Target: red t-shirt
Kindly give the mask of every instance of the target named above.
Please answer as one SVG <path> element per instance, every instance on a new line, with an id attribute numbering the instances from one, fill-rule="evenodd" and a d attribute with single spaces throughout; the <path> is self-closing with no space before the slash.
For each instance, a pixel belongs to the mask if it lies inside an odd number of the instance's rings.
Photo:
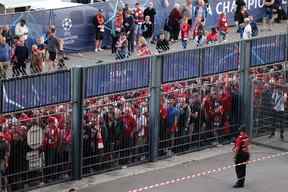
<path id="1" fill-rule="evenodd" d="M 224 112 L 227 113 L 231 112 L 232 110 L 232 98 L 231 94 L 227 91 L 225 91 L 224 94 L 221 95 L 220 99 L 223 106 Z"/>
<path id="2" fill-rule="evenodd" d="M 228 32 L 228 20 L 226 16 L 220 16 L 218 23 L 218 30 L 221 32 L 226 32 L 224 33 Z"/>
<path id="3" fill-rule="evenodd" d="M 182 40 L 188 40 L 189 36 L 190 26 L 189 24 L 183 24 L 181 28 L 181 36 Z"/>
<path id="4" fill-rule="evenodd" d="M 131 114 L 127 114 L 122 117 L 124 118 L 122 118 L 125 129 L 125 136 L 128 137 L 132 136 L 132 134 L 134 130 L 136 127 L 136 122 L 134 118 L 133 118 Z"/>
<path id="5" fill-rule="evenodd" d="M 207 39 L 207 43 L 212 42 L 217 42 L 218 40 L 218 34 L 216 33 L 212 33 L 212 32 L 208 34 Z"/>
<path id="6" fill-rule="evenodd" d="M 60 138 L 60 130 L 55 126 L 50 126 L 49 125 L 48 130 L 45 134 L 44 141 L 44 146 L 49 149 L 53 149 L 57 148 L 58 144 L 59 146 Z"/>
<path id="7" fill-rule="evenodd" d="M 212 98 L 209 96 L 205 96 L 203 99 L 203 105 L 205 112 L 207 116 L 206 117 L 211 120 L 212 118 L 213 120 L 213 113 L 212 115 L 213 109 L 213 105 Z"/>

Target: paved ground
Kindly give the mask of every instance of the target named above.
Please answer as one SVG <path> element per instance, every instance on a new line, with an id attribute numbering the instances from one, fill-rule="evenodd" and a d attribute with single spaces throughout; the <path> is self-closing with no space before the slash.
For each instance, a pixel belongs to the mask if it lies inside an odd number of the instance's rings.
<path id="1" fill-rule="evenodd" d="M 148 186 L 167 181 L 173 179 L 195 174 L 217 168 L 230 165 L 233 159 L 233 155 L 231 152 L 231 145 L 220 147 L 176 157 L 170 159 L 157 162 L 115 171 L 108 173 L 87 178 L 81 180 L 76 182 L 70 182 L 33 191 L 36 192 L 49 192 L 54 191 L 65 192 L 72 187 L 78 188 L 80 192 L 127 192 L 132 189 Z M 232 192 L 236 191 L 245 192 L 285 192 L 287 187 L 288 156 L 284 156 L 257 162 L 249 166 L 248 173 L 248 181 L 245 189 L 237 190 L 231 189 L 235 179 L 234 169 L 228 169 L 220 173 L 207 176 L 203 176 L 193 179 L 157 188 L 152 190 L 148 190 L 148 192 L 186 192 L 190 191 L 205 192 Z M 268 156 L 279 153 L 279 151 L 262 147 L 252 146 L 252 155 L 251 159 L 256 159 L 260 157 Z"/>
<path id="2" fill-rule="evenodd" d="M 193 191 L 202 192 L 229 192 L 233 191 L 250 192 L 285 192 L 287 187 L 288 156 L 276 159 L 259 162 L 249 166 L 248 173 L 248 181 L 245 189 L 235 190 L 232 187 L 234 180 L 234 170 L 230 169 L 215 175 L 203 176 L 198 178 L 175 184 L 171 184 L 166 186 L 151 190 L 151 192 L 189 192 Z M 79 191 L 83 192 L 127 192 L 128 190 L 153 184 L 189 175 L 207 170 L 225 166 L 231 164 L 232 153 L 229 153 L 224 155 L 218 156 L 204 160 L 182 164 L 174 167 L 137 176 L 124 178 L 111 182 L 88 187 L 88 188 Z M 252 159 L 276 153 L 278 152 L 270 149 L 254 147 Z"/>

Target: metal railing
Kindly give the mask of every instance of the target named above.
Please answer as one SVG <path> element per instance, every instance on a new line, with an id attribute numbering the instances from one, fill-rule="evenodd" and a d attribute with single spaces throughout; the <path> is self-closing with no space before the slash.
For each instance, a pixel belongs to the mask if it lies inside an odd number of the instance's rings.
<path id="1" fill-rule="evenodd" d="M 15 78 L 0 81 L 1 89 L 1 127 L 2 139 L 6 140 L 10 148 L 3 156 L 8 158 L 8 163 L 4 170 L 12 170 L 5 174 L 6 179 L 3 186 L 17 190 L 23 187 L 29 188 L 45 184 L 59 182 L 69 179 L 80 179 L 81 177 L 125 166 L 156 160 L 161 157 L 166 157 L 173 153 L 179 154 L 203 148 L 215 143 L 222 143 L 231 142 L 242 122 L 248 125 L 253 121 L 250 113 L 246 113 L 251 107 L 251 95 L 249 85 L 250 72 L 256 68 L 275 63 L 288 62 L 288 34 L 281 34 L 270 37 L 263 37 L 249 40 L 198 48 L 171 53 L 165 53 L 143 58 L 120 61 L 83 68 L 73 68 L 69 70 L 27 77 Z M 236 96 L 228 99 L 231 105 L 234 104 L 240 108 L 233 112 L 221 109 L 225 108 L 218 99 L 227 87 L 227 93 Z M 199 113 L 192 122 L 185 119 L 186 112 L 182 113 L 187 106 Z M 24 149 L 13 146 L 13 142 L 20 135 L 21 142 L 28 147 Z M 207 116 L 206 102 L 208 96 L 211 100 L 211 112 L 213 116 Z M 9 157 L 12 151 L 23 154 L 22 160 Z M 192 101 L 197 93 L 200 109 L 196 108 Z M 168 103 L 167 114 L 168 119 L 163 118 L 163 107 Z M 164 124 L 170 124 L 169 115 L 171 116 L 173 126 L 168 129 Z M 29 144 L 34 144 L 38 142 L 38 147 L 33 150 Z M 31 153 L 26 153 L 36 150 L 38 155 Z M 36 135 L 30 132 L 37 128 Z M 176 111 L 174 115 L 169 110 Z M 27 165 L 22 166 L 23 160 Z M 215 118 L 218 114 L 221 118 Z M 0 156 L 0 160 L 6 159 Z M 15 169 L 20 166 L 21 170 Z M 168 109 L 170 105 L 174 108 Z"/>

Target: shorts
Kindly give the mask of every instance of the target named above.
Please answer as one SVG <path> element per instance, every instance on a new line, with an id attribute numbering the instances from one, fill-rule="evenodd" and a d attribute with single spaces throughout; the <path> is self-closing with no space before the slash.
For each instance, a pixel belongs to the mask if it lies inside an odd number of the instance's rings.
<path id="1" fill-rule="evenodd" d="M 56 57 L 57 53 L 55 52 L 49 52 L 49 60 L 54 61 L 56 60 Z"/>
<path id="2" fill-rule="evenodd" d="M 104 32 L 102 32 L 98 31 L 97 33 L 96 31 L 96 40 L 103 40 L 104 36 Z"/>
<path id="3" fill-rule="evenodd" d="M 273 16 L 273 12 L 272 7 L 265 7 L 265 13 L 264 17 L 270 20 L 271 20 Z"/>

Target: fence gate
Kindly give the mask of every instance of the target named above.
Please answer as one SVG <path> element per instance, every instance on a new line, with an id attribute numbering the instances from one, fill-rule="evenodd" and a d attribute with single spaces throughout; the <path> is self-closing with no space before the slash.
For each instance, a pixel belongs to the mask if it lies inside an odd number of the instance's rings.
<path id="1" fill-rule="evenodd" d="M 163 93 L 161 99 L 161 104 L 160 117 L 161 121 L 159 137 L 160 137 L 159 150 L 159 155 L 163 157 L 175 154 L 183 153 L 201 149 L 211 146 L 221 144 L 226 144 L 232 142 L 235 136 L 238 132 L 238 128 L 240 123 L 240 104 L 239 85 L 238 80 L 239 76 L 235 73 L 224 78 L 224 77 L 220 75 L 205 79 L 197 80 L 193 80 L 162 85 Z"/>
<path id="2" fill-rule="evenodd" d="M 84 123 L 82 131 L 83 140 L 82 157 L 82 175 L 84 176 L 119 168 L 126 166 L 133 165 L 145 162 L 149 160 L 149 93 L 148 88 L 136 91 L 131 91 L 124 93 L 91 98 L 85 100 L 84 119 Z"/>
<path id="3" fill-rule="evenodd" d="M 278 148 L 288 150 L 288 98 L 287 100 L 288 86 L 286 77 L 287 73 L 283 70 L 269 73 L 261 73 L 255 76 L 254 80 L 252 82 L 252 98 L 253 104 L 251 109 L 253 114 L 252 123 L 252 132 L 255 142 L 264 145 Z"/>
<path id="4" fill-rule="evenodd" d="M 4 177 L 1 177 L 1 184 L 9 191 L 18 191 L 26 190 L 43 185 L 64 181 L 71 179 L 72 166 L 71 168 L 71 154 L 72 137 L 71 124 L 71 106 L 69 102 L 65 104 L 38 108 L 1 115 L 1 151 L 0 155 L 1 167 L 1 172 L 4 173 Z M 4 142 L 2 141 L 6 141 L 6 147 Z"/>

